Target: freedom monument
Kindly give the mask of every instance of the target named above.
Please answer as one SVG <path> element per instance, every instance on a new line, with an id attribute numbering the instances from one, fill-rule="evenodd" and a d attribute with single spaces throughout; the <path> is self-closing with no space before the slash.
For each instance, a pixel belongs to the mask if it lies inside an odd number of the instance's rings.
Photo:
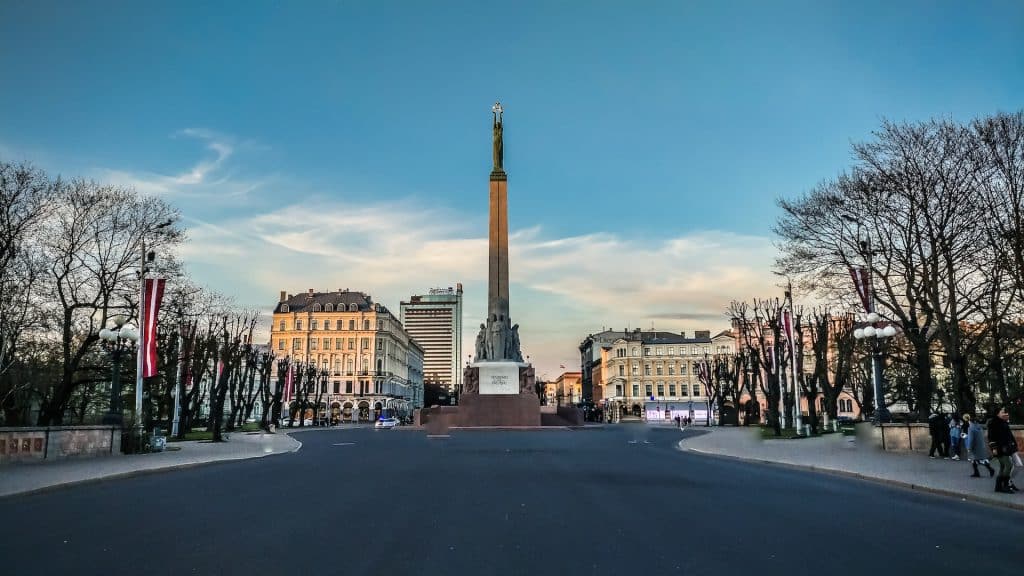
<path id="1" fill-rule="evenodd" d="M 421 420 L 429 431 L 439 431 L 455 426 L 541 426 L 540 402 L 535 390 L 535 375 L 532 366 L 523 362 L 519 337 L 519 326 L 511 321 L 509 303 L 508 222 L 507 176 L 503 166 L 503 110 L 499 102 L 492 107 L 493 123 L 493 167 L 490 175 L 489 218 L 489 262 L 488 305 L 486 321 L 480 325 L 475 347 L 475 361 L 466 367 L 458 406 L 422 409 Z"/>

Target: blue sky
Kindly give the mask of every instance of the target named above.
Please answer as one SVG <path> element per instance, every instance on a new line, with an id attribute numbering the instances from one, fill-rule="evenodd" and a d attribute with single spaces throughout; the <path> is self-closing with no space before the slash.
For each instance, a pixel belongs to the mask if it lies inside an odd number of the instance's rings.
<path id="1" fill-rule="evenodd" d="M 576 347 L 585 335 L 607 326 L 684 330 L 724 328 L 727 301 L 771 294 L 771 226 L 777 216 L 775 198 L 798 194 L 850 165 L 849 142 L 867 138 L 882 118 L 913 121 L 940 115 L 960 119 L 1021 107 L 1024 87 L 1024 2 L 505 2 L 2 2 L 0 12 L 0 159 L 32 161 L 50 172 L 136 186 L 140 191 L 162 195 L 182 209 L 191 240 L 180 254 L 196 278 L 247 305 L 272 306 L 279 290 L 352 288 L 397 309 L 399 300 L 434 286 L 466 285 L 467 347 L 485 310 L 487 182 L 490 165 L 490 106 L 499 98 L 505 107 L 505 163 L 509 178 L 513 320 L 521 324 L 523 348 L 548 375 L 578 364 Z"/>

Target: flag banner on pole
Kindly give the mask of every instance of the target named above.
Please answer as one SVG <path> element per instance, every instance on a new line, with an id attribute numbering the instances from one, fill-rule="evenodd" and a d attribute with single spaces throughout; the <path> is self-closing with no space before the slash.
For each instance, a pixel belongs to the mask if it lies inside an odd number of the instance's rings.
<path id="1" fill-rule="evenodd" d="M 148 378 L 157 374 L 157 344 L 156 340 L 158 316 L 160 305 L 164 291 L 165 279 L 145 279 L 144 306 L 145 313 L 141 336 L 143 355 L 143 377 Z"/>
<path id="2" fill-rule="evenodd" d="M 284 401 L 286 402 L 290 401 L 292 390 L 293 385 L 294 365 L 289 365 L 286 375 L 284 394 Z"/>
<path id="3" fill-rule="evenodd" d="M 854 283 L 858 295 L 866 312 L 871 312 L 872 310 L 868 272 L 866 268 L 856 268 L 850 267 L 849 271 Z"/>

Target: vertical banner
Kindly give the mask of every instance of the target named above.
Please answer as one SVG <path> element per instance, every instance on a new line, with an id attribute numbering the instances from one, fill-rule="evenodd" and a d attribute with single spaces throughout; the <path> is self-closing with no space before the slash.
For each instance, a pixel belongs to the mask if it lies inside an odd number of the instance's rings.
<path id="1" fill-rule="evenodd" d="M 157 374 L 157 344 L 156 340 L 158 316 L 160 305 L 164 291 L 165 279 L 145 279 L 144 306 L 145 313 L 141 336 L 142 342 L 143 366 L 142 376 L 146 379 Z"/>
<path id="2" fill-rule="evenodd" d="M 849 271 L 854 283 L 858 295 L 864 307 L 865 311 L 869 313 L 873 311 L 872 307 L 870 285 L 867 268 L 856 268 L 850 267 Z"/>
<path id="3" fill-rule="evenodd" d="M 284 403 L 289 403 L 292 393 L 293 383 L 294 369 L 294 365 L 290 364 L 287 371 L 286 375 L 284 392 L 283 397 Z"/>

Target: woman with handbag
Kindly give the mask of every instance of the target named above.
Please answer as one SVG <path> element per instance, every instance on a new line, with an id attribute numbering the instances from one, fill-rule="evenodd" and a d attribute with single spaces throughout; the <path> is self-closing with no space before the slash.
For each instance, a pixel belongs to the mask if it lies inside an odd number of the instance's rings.
<path id="1" fill-rule="evenodd" d="M 965 432 L 962 432 L 968 457 L 973 467 L 973 473 L 970 477 L 980 477 L 978 465 L 980 464 L 986 467 L 991 477 L 995 475 L 995 471 L 989 461 L 990 455 L 984 439 L 984 430 L 979 422 L 973 420 L 969 414 L 965 414 L 963 418 L 963 424 Z"/>
<path id="2" fill-rule="evenodd" d="M 988 431 L 989 443 L 1000 466 L 999 472 L 996 480 L 995 491 L 1002 493 L 1016 493 L 1017 489 L 1010 480 L 1013 464 L 1011 458 L 1017 451 L 1017 445 L 1008 423 L 1009 415 L 1006 407 L 1001 407 L 996 417 L 990 421 Z"/>

